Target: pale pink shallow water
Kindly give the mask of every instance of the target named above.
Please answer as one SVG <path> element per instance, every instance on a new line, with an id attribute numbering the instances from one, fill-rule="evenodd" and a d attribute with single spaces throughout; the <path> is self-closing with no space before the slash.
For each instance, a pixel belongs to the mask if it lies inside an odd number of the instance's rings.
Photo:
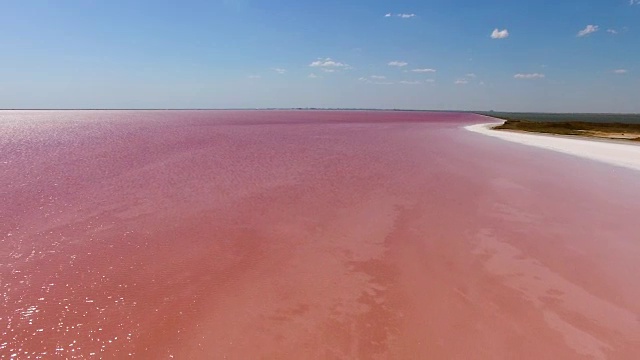
<path id="1" fill-rule="evenodd" d="M 464 125 L 487 120 L 473 115 L 409 112 L 53 111 L 33 112 L 3 111 L 0 120 L 0 358 L 72 358 L 291 359 L 373 358 L 524 359 L 636 359 L 640 348 L 640 173 L 491 138 L 460 129 Z"/>

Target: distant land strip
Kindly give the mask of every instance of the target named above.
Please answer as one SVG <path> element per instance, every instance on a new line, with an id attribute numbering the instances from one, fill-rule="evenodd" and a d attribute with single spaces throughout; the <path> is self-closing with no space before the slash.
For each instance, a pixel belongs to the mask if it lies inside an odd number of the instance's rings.
<path id="1" fill-rule="evenodd" d="M 640 115 L 630 114 L 562 114 L 522 113 L 496 114 L 482 113 L 500 119 L 506 120 L 504 124 L 493 128 L 497 130 L 509 130 L 575 136 L 620 140 L 627 140 L 640 142 Z"/>

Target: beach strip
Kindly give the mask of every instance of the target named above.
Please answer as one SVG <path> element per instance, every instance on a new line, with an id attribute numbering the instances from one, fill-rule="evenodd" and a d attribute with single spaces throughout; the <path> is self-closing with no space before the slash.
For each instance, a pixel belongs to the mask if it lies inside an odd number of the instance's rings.
<path id="1" fill-rule="evenodd" d="M 493 122 L 491 123 L 477 124 L 464 127 L 466 130 L 522 144 L 551 150 L 618 166 L 640 171 L 640 145 L 630 144 L 625 144 L 620 142 L 596 140 L 591 140 L 554 135 L 523 133 L 513 131 L 493 130 L 492 128 L 501 124 L 504 122 Z"/>

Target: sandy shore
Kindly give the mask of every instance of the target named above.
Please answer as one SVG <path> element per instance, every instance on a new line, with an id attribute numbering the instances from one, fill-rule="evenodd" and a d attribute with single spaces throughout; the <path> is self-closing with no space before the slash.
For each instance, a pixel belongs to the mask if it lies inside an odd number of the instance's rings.
<path id="1" fill-rule="evenodd" d="M 590 140 L 542 134 L 534 134 L 511 131 L 503 131 L 493 130 L 491 128 L 504 122 L 491 122 L 493 123 L 479 124 L 466 126 L 465 129 L 478 133 L 495 137 L 505 140 L 560 152 L 632 169 L 636 170 L 640 170 L 640 146 L 632 144 L 628 144 L 612 141 Z"/>

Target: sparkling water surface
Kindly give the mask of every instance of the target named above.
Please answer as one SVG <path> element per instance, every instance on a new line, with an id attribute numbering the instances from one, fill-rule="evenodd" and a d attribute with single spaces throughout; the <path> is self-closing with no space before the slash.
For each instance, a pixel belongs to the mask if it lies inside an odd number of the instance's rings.
<path id="1" fill-rule="evenodd" d="M 634 172 L 485 137 L 465 131 L 462 126 L 487 120 L 472 114 L 416 112 L 315 111 L 1 111 L 0 126 L 0 358 L 34 359 L 39 358 L 393 358 L 458 357 L 495 358 L 507 353 L 519 358 L 565 357 L 628 358 L 640 351 L 640 288 L 634 274 L 640 273 L 640 232 L 634 217 L 640 212 L 640 180 Z"/>

